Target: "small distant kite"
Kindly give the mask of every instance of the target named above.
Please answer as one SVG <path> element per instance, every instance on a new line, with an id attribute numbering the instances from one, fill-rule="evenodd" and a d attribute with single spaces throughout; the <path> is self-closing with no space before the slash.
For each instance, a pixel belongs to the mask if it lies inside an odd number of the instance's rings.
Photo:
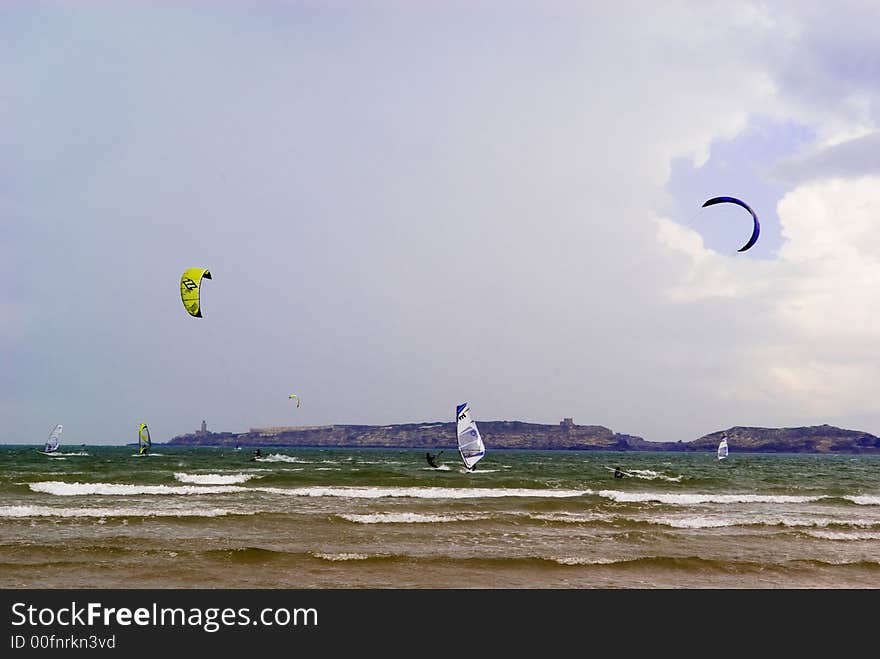
<path id="1" fill-rule="evenodd" d="M 290 394 L 288 399 L 296 399 L 296 407 L 299 408 L 301 402 L 299 397 L 295 394 Z"/>
<path id="2" fill-rule="evenodd" d="M 182 302 L 187 311 L 191 316 L 201 318 L 202 316 L 200 305 L 200 288 L 202 279 L 212 279 L 210 271 L 206 269 L 194 268 L 189 268 L 183 272 L 180 282 L 180 292 Z"/>
<path id="3" fill-rule="evenodd" d="M 754 211 L 748 204 L 741 200 L 733 197 L 721 196 L 723 197 L 715 197 L 708 200 L 702 205 L 703 208 L 721 203 L 732 203 L 740 206 L 748 211 L 753 219 L 753 231 L 751 236 L 744 246 L 737 251 L 743 252 L 747 250 L 755 244 L 758 238 L 760 231 L 760 226 L 758 218 Z"/>

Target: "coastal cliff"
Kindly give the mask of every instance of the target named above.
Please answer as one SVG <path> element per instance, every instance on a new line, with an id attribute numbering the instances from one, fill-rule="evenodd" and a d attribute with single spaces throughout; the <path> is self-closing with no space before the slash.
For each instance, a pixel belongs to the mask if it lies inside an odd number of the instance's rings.
<path id="1" fill-rule="evenodd" d="M 824 424 L 819 426 L 788 428 L 758 428 L 737 426 L 723 431 L 714 432 L 688 443 L 688 450 L 715 450 L 721 438 L 725 433 L 731 449 L 743 452 L 785 452 L 808 453 L 880 453 L 880 438 L 865 432 L 843 429 Z"/>
<path id="2" fill-rule="evenodd" d="M 648 441 L 641 437 L 617 433 L 606 427 L 595 425 L 577 425 L 569 418 L 558 424 L 539 424 L 516 421 L 477 421 L 488 448 L 495 449 L 609 450 L 620 451 L 715 451 L 722 434 L 726 434 L 732 452 L 805 453 L 880 453 L 880 438 L 865 432 L 838 428 L 829 425 L 789 428 L 769 428 L 737 426 L 708 434 L 691 441 L 665 442 Z M 455 447 L 455 424 L 450 422 L 379 425 L 339 425 L 257 428 L 241 433 L 207 431 L 203 423 L 202 429 L 193 433 L 175 436 L 166 444 L 183 446 L 272 447 L 355 447 L 451 449 Z"/>

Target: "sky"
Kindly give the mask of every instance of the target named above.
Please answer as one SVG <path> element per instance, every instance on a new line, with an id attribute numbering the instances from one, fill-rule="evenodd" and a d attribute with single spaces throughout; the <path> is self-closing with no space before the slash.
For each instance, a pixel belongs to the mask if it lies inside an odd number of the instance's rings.
<path id="1" fill-rule="evenodd" d="M 791 427 L 827 424 L 880 434 L 880 315 L 880 6 L 873 0 L 596 2 L 514 1 L 236 2 L 56 1 L 8 0 L 0 12 L 0 443 L 42 443 L 57 422 L 65 425 L 65 444 L 134 443 L 139 422 L 147 422 L 156 443 L 199 427 L 240 433 L 252 427 L 453 421 L 456 404 L 469 400 L 474 419 L 557 423 L 565 417 L 655 441 L 688 441 L 731 426 Z M 189 317 L 179 298 L 180 274 L 190 267 L 208 268 L 214 278 L 202 285 L 202 318 Z M 760 216 L 762 233 L 755 247 L 739 253 L 751 232 L 751 217 L 736 205 L 700 206 L 714 196 L 742 197 Z"/>

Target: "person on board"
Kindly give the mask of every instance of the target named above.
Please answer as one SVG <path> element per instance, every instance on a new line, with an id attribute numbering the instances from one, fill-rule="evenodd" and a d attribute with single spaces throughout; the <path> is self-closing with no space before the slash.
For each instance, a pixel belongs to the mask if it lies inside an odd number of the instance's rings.
<path id="1" fill-rule="evenodd" d="M 615 468 L 614 473 L 614 477 L 617 478 L 622 478 L 624 475 L 619 466 Z"/>
<path id="2" fill-rule="evenodd" d="M 262 457 L 261 450 L 258 448 L 257 448 L 254 453 L 254 458 L 260 458 Z"/>
<path id="3" fill-rule="evenodd" d="M 436 459 L 443 453 L 442 449 L 438 454 L 432 456 L 430 452 L 426 452 L 426 460 L 432 468 L 438 468 L 439 465 L 436 463 Z"/>

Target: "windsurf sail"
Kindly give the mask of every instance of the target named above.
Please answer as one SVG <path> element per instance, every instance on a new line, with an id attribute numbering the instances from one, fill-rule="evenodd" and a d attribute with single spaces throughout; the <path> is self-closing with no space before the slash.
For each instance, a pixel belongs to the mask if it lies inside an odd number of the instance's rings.
<path id="1" fill-rule="evenodd" d="M 62 425 L 58 423 L 50 433 L 43 450 L 44 453 L 51 453 L 55 452 L 59 449 L 61 441 L 63 429 Z"/>
<path id="2" fill-rule="evenodd" d="M 471 417 L 469 405 L 465 402 L 457 406 L 456 412 L 457 422 L 457 437 L 459 450 L 463 463 L 468 470 L 472 470 L 478 461 L 485 456 L 485 446 L 476 424 Z"/>
<path id="3" fill-rule="evenodd" d="M 139 454 L 141 455 L 146 454 L 151 446 L 151 440 L 149 431 L 147 425 L 143 423 L 141 423 L 138 430 L 139 448 Z"/>
<path id="4" fill-rule="evenodd" d="M 728 457 L 728 446 L 726 438 L 722 438 L 718 446 L 717 452 L 717 456 L 718 460 L 722 460 Z"/>

